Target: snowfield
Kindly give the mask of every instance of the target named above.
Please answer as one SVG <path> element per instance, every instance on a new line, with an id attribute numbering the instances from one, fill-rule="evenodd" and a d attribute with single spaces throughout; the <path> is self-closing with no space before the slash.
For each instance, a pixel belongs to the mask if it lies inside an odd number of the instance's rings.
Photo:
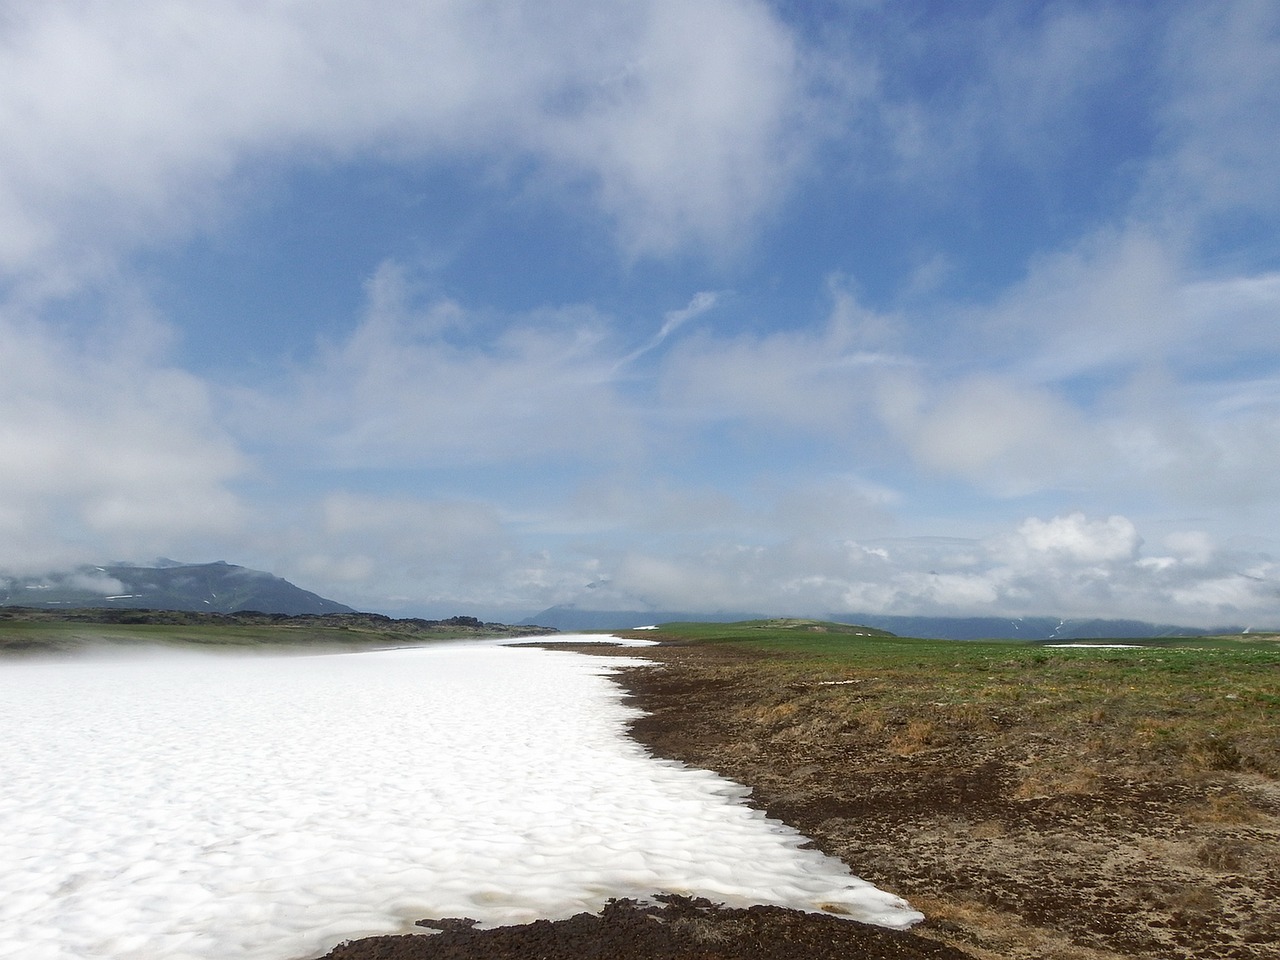
<path id="1" fill-rule="evenodd" d="M 743 789 L 717 775 L 654 759 L 624 736 L 630 710 L 608 678 L 618 659 L 472 643 L 342 655 L 300 656 L 165 653 L 0 664 L 0 956 L 37 960 L 163 960 L 169 958 L 288 960 L 319 956 L 344 939 L 410 930 L 418 917 L 470 916 L 492 925 L 596 911 L 611 897 L 645 897 L 658 891 L 700 895 L 736 906 L 768 902 L 813 911 L 834 908 L 855 919 L 902 928 L 921 918 L 905 902 L 852 876 L 841 863 L 800 847 L 804 837 L 742 804 Z"/>

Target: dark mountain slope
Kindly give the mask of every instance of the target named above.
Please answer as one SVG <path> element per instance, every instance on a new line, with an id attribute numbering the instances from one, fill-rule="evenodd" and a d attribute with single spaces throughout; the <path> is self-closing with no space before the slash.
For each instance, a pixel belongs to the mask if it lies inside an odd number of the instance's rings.
<path id="1" fill-rule="evenodd" d="M 302 589 L 288 581 L 265 572 L 223 562 L 185 565 L 163 560 L 159 566 L 148 567 L 120 564 L 81 567 L 75 570 L 36 577 L 0 579 L 0 605 L 16 605 L 37 608 L 109 608 L 171 610 L 229 613 L 248 610 L 291 615 L 355 612 L 350 607 Z"/>

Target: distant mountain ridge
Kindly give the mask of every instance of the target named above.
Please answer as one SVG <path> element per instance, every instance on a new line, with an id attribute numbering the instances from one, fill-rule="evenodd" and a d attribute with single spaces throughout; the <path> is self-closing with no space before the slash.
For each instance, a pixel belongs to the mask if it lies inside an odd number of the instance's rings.
<path id="1" fill-rule="evenodd" d="M 882 616 L 871 614 L 854 613 L 835 615 L 835 619 L 857 618 L 853 621 L 905 636 L 944 639 L 1017 639 L 1040 640 L 1131 639 L 1171 636 L 1198 636 L 1242 633 L 1246 627 L 1229 625 L 1201 628 L 1124 619 L 1069 619 L 1041 616 L 1015 618 L 967 617 Z"/>
<path id="2" fill-rule="evenodd" d="M 1015 618 L 987 617 L 937 617 L 881 615 L 858 612 L 820 614 L 819 619 L 863 625 L 910 637 L 965 640 L 986 639 L 1069 640 L 1174 636 L 1197 636 L 1246 632 L 1246 627 L 1230 625 L 1201 628 L 1124 619 L 1067 619 L 1043 616 Z M 618 629 L 674 621 L 710 622 L 715 621 L 731 622 L 765 618 L 766 614 L 748 611 L 721 611 L 709 614 L 674 611 L 605 611 L 581 609 L 571 604 L 549 608 L 521 623 L 552 626 L 564 631 L 602 629 Z"/>
<path id="3" fill-rule="evenodd" d="M 355 613 L 353 608 L 310 592 L 272 574 L 224 562 L 188 564 L 162 559 L 154 566 L 119 564 L 79 567 L 74 570 L 37 577 L 0 577 L 0 606 L 20 606 L 46 609 L 95 608 L 146 609 L 228 613 L 247 611 L 295 616 L 308 614 Z"/>

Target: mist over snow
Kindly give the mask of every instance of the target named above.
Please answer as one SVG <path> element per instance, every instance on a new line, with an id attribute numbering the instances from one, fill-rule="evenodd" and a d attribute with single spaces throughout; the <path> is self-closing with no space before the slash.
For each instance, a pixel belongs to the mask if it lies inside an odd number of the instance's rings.
<path id="1" fill-rule="evenodd" d="M 842 863 L 801 847 L 804 837 L 742 804 L 743 789 L 714 774 L 651 758 L 623 733 L 632 711 L 607 677 L 621 661 L 480 643 L 341 655 L 131 654 L 0 664 L 0 726 L 7 742 L 0 756 L 0 931 L 0 955 L 58 960 L 227 960 L 305 960 L 356 936 L 413 931 L 416 918 L 467 916 L 497 925 L 599 910 L 609 898 L 681 892 L 735 905 L 773 903 L 807 910 L 838 909 L 855 919 L 901 928 L 921 918 L 902 901 L 852 876 Z"/>
<path id="2" fill-rule="evenodd" d="M 1280 623 L 1280 246 L 1280 7 L 1270 0 L 941 4 L 917 0 L 799 5 L 765 1 L 389 0 L 373 10 L 352 0 L 47 0 L 5 4 L 0 19 L 0 124 L 0 206 L 0 577 L 165 556 L 262 568 L 350 606 L 397 614 L 517 619 L 560 603 L 651 609 L 1129 617 L 1177 623 Z"/>

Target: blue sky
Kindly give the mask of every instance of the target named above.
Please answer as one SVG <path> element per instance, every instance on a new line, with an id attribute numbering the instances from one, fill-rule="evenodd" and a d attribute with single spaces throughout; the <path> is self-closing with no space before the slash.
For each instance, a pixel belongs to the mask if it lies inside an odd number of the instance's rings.
<path id="1" fill-rule="evenodd" d="M 271 571 L 357 607 L 399 614 L 522 617 L 558 602 L 610 608 L 1143 617 L 1170 623 L 1280 625 L 1280 12 L 1273 3 L 770 3 L 722 0 L 383 3 L 93 0 L 0 5 L 0 544 L 0 569 L 28 573 L 105 560 L 224 559 Z"/>

